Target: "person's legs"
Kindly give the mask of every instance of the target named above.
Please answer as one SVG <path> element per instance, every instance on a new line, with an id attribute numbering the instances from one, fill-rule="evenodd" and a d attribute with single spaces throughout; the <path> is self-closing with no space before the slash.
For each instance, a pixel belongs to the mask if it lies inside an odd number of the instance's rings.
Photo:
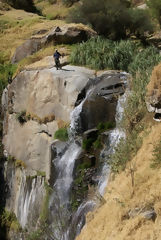
<path id="1" fill-rule="evenodd" d="M 55 59 L 55 65 L 57 70 L 58 70 L 59 64 L 59 59 Z"/>

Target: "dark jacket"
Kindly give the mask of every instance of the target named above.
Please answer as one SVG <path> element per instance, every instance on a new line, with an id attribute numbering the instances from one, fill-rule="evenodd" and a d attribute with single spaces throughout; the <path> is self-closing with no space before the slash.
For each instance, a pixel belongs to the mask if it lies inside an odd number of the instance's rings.
<path id="1" fill-rule="evenodd" d="M 61 54 L 57 51 L 55 51 L 54 56 L 53 54 L 54 59 L 58 60 L 60 58 Z"/>

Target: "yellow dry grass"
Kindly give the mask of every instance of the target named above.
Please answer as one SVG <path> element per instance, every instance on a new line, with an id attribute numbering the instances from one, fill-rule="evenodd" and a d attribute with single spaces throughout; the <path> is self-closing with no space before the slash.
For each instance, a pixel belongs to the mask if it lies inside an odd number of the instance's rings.
<path id="1" fill-rule="evenodd" d="M 0 42 L 1 40 L 0 48 L 0 52 L 1 52 L 5 53 L 8 57 L 8 59 L 10 59 L 14 52 L 16 48 L 17 47 L 22 44 L 25 40 L 29 39 L 35 32 L 40 30 L 43 29 L 49 30 L 53 28 L 53 27 L 60 26 L 64 25 L 64 22 L 60 20 L 56 20 L 52 21 L 50 20 L 46 20 L 45 18 L 32 13 L 28 13 L 22 10 L 17 10 L 13 9 L 9 11 L 3 11 L 2 15 L 0 15 L 0 21 L 7 21 L 8 26 L 5 30 L 1 31 L 0 32 Z"/>
<path id="2" fill-rule="evenodd" d="M 149 129 L 148 135 L 144 139 L 142 147 L 130 164 L 135 166 L 135 170 L 134 181 L 135 185 L 133 189 L 131 182 L 131 178 L 129 170 L 129 166 L 127 166 L 126 170 L 117 176 L 114 180 L 110 179 L 104 196 L 106 203 L 95 211 L 94 213 L 89 213 L 87 217 L 87 225 L 83 229 L 81 233 L 77 238 L 77 240 L 161 240 L 161 168 L 155 169 L 150 168 L 153 150 L 154 145 L 158 142 L 161 136 L 161 123 L 157 123 L 153 122 L 153 125 Z M 135 207 L 144 208 L 149 206 L 153 206 L 157 214 L 156 221 L 147 220 L 140 216 L 132 218 L 127 217 L 128 211 L 137 208 Z"/>
<path id="3" fill-rule="evenodd" d="M 151 80 L 148 85 L 147 88 L 147 95 L 148 97 L 151 96 L 155 95 L 156 98 L 160 98 L 161 96 L 161 63 L 155 67 L 152 73 Z"/>

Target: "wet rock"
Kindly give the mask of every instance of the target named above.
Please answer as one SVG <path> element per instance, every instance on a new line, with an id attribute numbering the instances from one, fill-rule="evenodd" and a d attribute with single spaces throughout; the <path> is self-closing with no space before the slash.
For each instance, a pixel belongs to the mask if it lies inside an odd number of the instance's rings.
<path id="1" fill-rule="evenodd" d="M 120 73 L 113 73 L 105 72 L 93 80 L 93 83 L 91 79 L 90 85 L 88 81 L 88 89 L 92 89 L 92 85 L 96 86 L 93 92 L 92 92 L 84 103 L 82 107 L 81 118 L 81 129 L 83 132 L 96 127 L 100 122 L 115 122 L 115 117 L 117 100 L 119 95 L 123 94 L 125 90 L 125 83 L 124 79 L 126 76 L 126 74 Z"/>

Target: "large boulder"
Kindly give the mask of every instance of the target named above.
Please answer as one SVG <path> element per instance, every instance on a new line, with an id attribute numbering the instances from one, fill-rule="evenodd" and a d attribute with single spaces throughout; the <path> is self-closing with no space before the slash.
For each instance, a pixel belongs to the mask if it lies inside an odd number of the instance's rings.
<path id="1" fill-rule="evenodd" d="M 62 27 L 58 27 L 58 26 L 47 33 L 46 33 L 44 29 L 36 34 L 37 35 L 34 34 L 30 39 L 26 40 L 23 44 L 18 47 L 17 48 L 11 60 L 12 63 L 16 63 L 28 56 L 33 54 L 42 48 L 46 45 L 50 43 L 57 44 L 67 44 L 76 43 L 80 42 L 85 41 L 89 38 L 96 35 L 96 32 L 95 32 L 91 29 L 81 24 L 67 24 L 69 25 L 65 25 Z M 41 33 L 41 35 L 38 34 Z"/>
<path id="2" fill-rule="evenodd" d="M 146 99 L 147 107 L 149 112 L 155 112 L 155 117 L 153 117 L 159 121 L 160 121 L 161 117 L 160 115 L 161 113 L 161 62 L 159 65 L 155 67 L 152 73 L 151 79 L 147 87 L 147 92 Z"/>

